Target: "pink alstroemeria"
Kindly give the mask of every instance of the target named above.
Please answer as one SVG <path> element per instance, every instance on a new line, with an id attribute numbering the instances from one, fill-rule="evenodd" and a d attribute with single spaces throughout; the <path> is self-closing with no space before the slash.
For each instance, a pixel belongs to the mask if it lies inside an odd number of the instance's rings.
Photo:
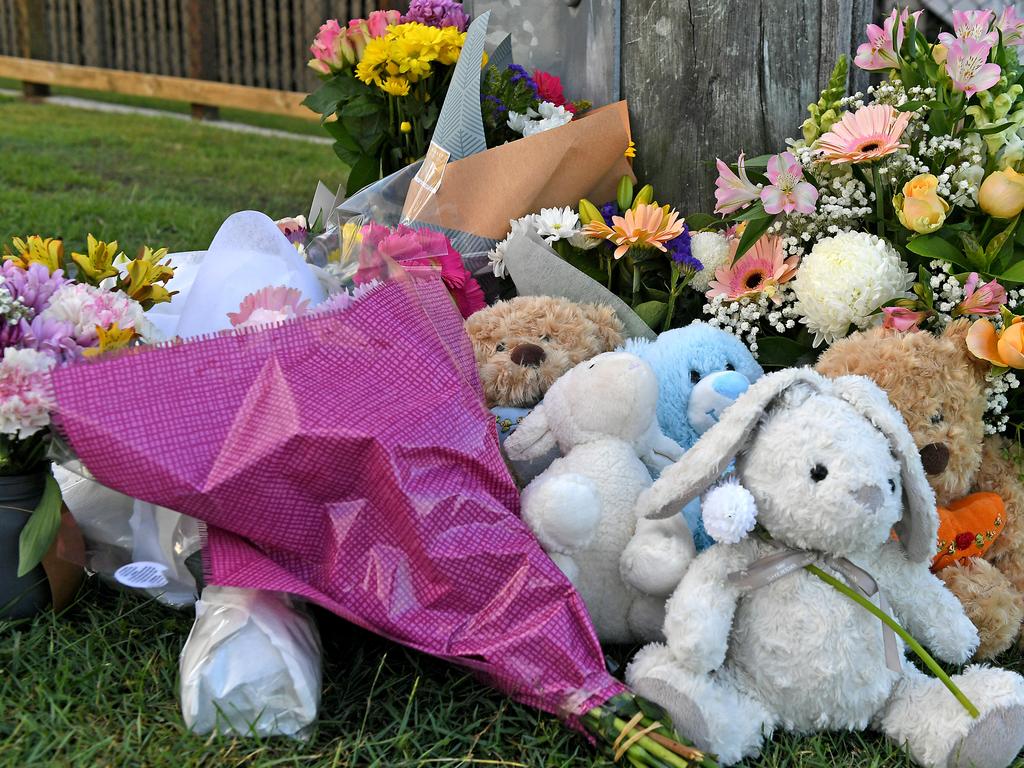
<path id="1" fill-rule="evenodd" d="M 854 62 L 860 68 L 871 71 L 894 69 L 899 67 L 899 52 L 905 37 L 905 25 L 911 15 L 906 8 L 901 12 L 895 8 L 880 28 L 877 24 L 869 24 L 865 30 L 869 41 L 858 46 Z M 922 11 L 918 11 L 912 14 L 916 24 Z"/>
<path id="2" fill-rule="evenodd" d="M 969 98 L 975 94 L 989 89 L 999 81 L 1001 70 L 997 64 L 987 62 L 991 47 L 987 42 L 966 38 L 961 39 L 953 39 L 947 46 L 946 70 L 953 82 L 954 89 L 963 93 Z"/>
<path id="3" fill-rule="evenodd" d="M 998 41 L 998 33 L 994 30 L 990 30 L 994 16 L 994 12 L 990 10 L 973 10 L 971 11 L 953 11 L 953 20 L 954 34 L 944 32 L 939 34 L 939 41 L 947 47 L 956 40 L 973 40 L 983 42 L 993 47 Z"/>
<path id="4" fill-rule="evenodd" d="M 929 312 L 924 310 L 920 311 L 916 311 L 902 307 L 886 307 L 882 309 L 884 317 L 883 322 L 884 328 L 901 332 L 916 331 L 920 330 L 919 323 L 928 317 Z"/>
<path id="5" fill-rule="evenodd" d="M 803 170 L 792 153 L 787 151 L 770 157 L 767 166 L 767 174 L 771 185 L 761 189 L 760 196 L 766 213 L 772 214 L 797 212 L 807 214 L 814 213 L 819 191 L 811 184 L 803 180 Z"/>
<path id="6" fill-rule="evenodd" d="M 988 316 L 998 315 L 1002 306 L 1006 303 L 1008 297 L 1005 289 L 995 280 L 979 285 L 981 279 L 977 273 L 971 272 L 964 286 L 965 292 L 965 299 L 957 305 L 953 312 L 954 317 L 967 315 Z"/>
<path id="7" fill-rule="evenodd" d="M 997 27 L 1002 33 L 1002 38 L 1004 45 L 1010 45 L 1019 46 L 1024 45 L 1024 17 L 1018 16 L 1014 7 L 1009 5 L 1002 13 L 997 23 Z"/>
<path id="8" fill-rule="evenodd" d="M 717 159 L 716 165 L 720 175 L 716 181 L 716 203 L 715 212 L 725 215 L 733 213 L 746 207 L 755 200 L 759 199 L 761 189 L 760 185 L 754 185 L 747 176 L 745 170 L 745 153 L 740 153 L 737 164 L 739 175 L 735 174 L 721 159 Z"/>

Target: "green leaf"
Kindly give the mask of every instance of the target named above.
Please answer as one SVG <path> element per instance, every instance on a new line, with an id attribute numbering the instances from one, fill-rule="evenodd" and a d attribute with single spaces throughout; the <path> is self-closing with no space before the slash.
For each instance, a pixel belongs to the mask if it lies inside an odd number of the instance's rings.
<path id="1" fill-rule="evenodd" d="M 898 112 L 911 112 L 916 111 L 927 104 L 928 102 L 921 100 L 917 100 L 913 101 L 909 101 L 897 107 L 896 108 Z"/>
<path id="2" fill-rule="evenodd" d="M 23 577 L 39 564 L 55 540 L 61 522 L 62 498 L 60 487 L 52 475 L 47 474 L 44 491 L 40 502 L 21 531 L 19 542 L 19 552 L 18 577 Z"/>
<path id="3" fill-rule="evenodd" d="M 807 362 L 812 362 L 814 357 L 814 349 L 787 337 L 779 336 L 766 336 L 758 339 L 758 361 L 763 366 L 771 368 L 781 368 L 790 367 Z"/>
<path id="4" fill-rule="evenodd" d="M 969 261 L 975 268 L 983 271 L 987 269 L 989 264 L 984 250 L 972 233 L 963 231 L 958 233 L 966 256 Z"/>
<path id="5" fill-rule="evenodd" d="M 607 275 L 600 265 L 595 257 L 589 252 L 584 252 L 570 246 L 563 252 L 559 252 L 563 259 L 574 267 L 594 280 L 603 284 L 607 277 Z"/>
<path id="6" fill-rule="evenodd" d="M 756 201 L 750 209 L 733 217 L 734 221 L 750 221 L 763 218 L 770 215 L 765 212 L 761 201 Z"/>
<path id="7" fill-rule="evenodd" d="M 1014 122 L 1006 122 L 995 125 L 992 125 L 981 128 L 974 128 L 966 130 L 965 133 L 974 133 L 978 135 L 986 135 L 999 133 L 1013 126 Z"/>
<path id="8" fill-rule="evenodd" d="M 335 140 L 351 151 L 358 151 L 359 147 L 358 143 L 345 126 L 342 121 L 338 120 L 324 123 L 323 127 Z"/>
<path id="9" fill-rule="evenodd" d="M 366 154 L 360 157 L 358 161 L 351 168 L 347 182 L 346 191 L 347 196 L 350 196 L 364 187 L 381 178 L 380 171 L 380 159 L 375 155 Z"/>
<path id="10" fill-rule="evenodd" d="M 968 270 L 973 269 L 960 251 L 952 244 L 937 234 L 920 235 L 911 239 L 906 246 L 908 250 L 918 255 L 931 259 L 936 259 L 949 262 Z"/>
<path id="11" fill-rule="evenodd" d="M 996 276 L 1000 281 L 1018 283 L 1024 283 L 1024 260 L 1013 265 L 1001 274 Z"/>
<path id="12" fill-rule="evenodd" d="M 764 154 L 750 158 L 745 158 L 744 163 L 746 169 L 766 168 L 769 161 L 773 155 L 769 154 Z"/>
<path id="13" fill-rule="evenodd" d="M 1012 236 L 1020 218 L 1018 214 L 1004 230 L 992 237 L 985 249 L 985 270 L 988 270 Z"/>
<path id="14" fill-rule="evenodd" d="M 705 229 L 718 223 L 722 220 L 710 214 L 702 213 L 695 213 L 685 217 L 686 222 L 692 232 Z"/>
<path id="15" fill-rule="evenodd" d="M 734 257 L 734 260 L 738 259 L 750 249 L 765 232 L 774 220 L 774 216 L 765 216 L 765 218 L 749 221 L 746 226 Z"/>
<path id="16" fill-rule="evenodd" d="M 350 168 L 356 164 L 363 155 L 361 150 L 352 151 L 341 142 L 337 140 L 332 146 L 335 153 L 342 162 Z"/>
<path id="17" fill-rule="evenodd" d="M 637 314 L 652 330 L 659 328 L 664 319 L 667 309 L 667 303 L 659 301 L 649 301 L 640 304 L 633 308 Z"/>
<path id="18" fill-rule="evenodd" d="M 347 76 L 339 76 L 331 79 L 322 84 L 316 91 L 306 97 L 301 104 L 322 115 L 329 115 L 337 111 L 339 103 L 345 102 L 365 92 L 366 86 L 357 80 Z"/>
<path id="19" fill-rule="evenodd" d="M 367 94 L 363 94 L 353 99 L 341 107 L 340 113 L 341 117 L 352 118 L 366 117 L 380 113 L 384 107 L 382 102 L 373 98 Z"/>

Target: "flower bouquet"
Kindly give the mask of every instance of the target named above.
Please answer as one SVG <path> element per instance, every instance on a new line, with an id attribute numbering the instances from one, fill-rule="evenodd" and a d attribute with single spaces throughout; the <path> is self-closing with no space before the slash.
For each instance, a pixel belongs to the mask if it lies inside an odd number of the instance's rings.
<path id="1" fill-rule="evenodd" d="M 916 27 L 918 14 L 895 10 L 881 26 L 871 25 L 853 63 L 885 76 L 865 93 L 846 94 L 847 59 L 842 56 L 818 102 L 811 105 L 800 135 L 775 154 L 739 159 L 731 166 L 719 159 L 715 211 L 721 217 L 690 216 L 691 252 L 703 265 L 688 287 L 705 294 L 701 313 L 709 322 L 737 334 L 766 366 L 776 367 L 813 360 L 819 350 L 854 330 L 878 323 L 897 329 L 939 331 L 955 317 L 977 318 L 972 348 L 997 366 L 991 380 L 989 430 L 1004 430 L 1008 421 L 1007 392 L 1018 385 L 1015 376 L 998 374 L 1024 360 L 1014 356 L 1017 320 L 1008 311 L 1020 304 L 1024 269 L 1024 232 L 1019 225 L 1024 203 L 1024 178 L 1018 173 L 1024 154 L 1024 69 L 1018 56 L 1024 41 L 1024 21 L 1010 8 L 997 17 L 993 11 L 956 12 L 953 31 L 930 41 Z"/>
<path id="2" fill-rule="evenodd" d="M 599 739 L 636 766 L 714 765 L 710 759 L 679 742 L 657 708 L 629 694 L 608 672 L 581 599 L 518 517 L 518 493 L 501 457 L 492 416 L 484 405 L 472 350 L 444 272 L 449 246 L 434 234 L 367 223 L 348 242 L 360 292 L 337 304 L 332 298 L 308 312 L 295 300 L 255 325 L 255 306 L 233 330 L 89 361 L 52 372 L 59 431 L 97 480 L 126 494 L 181 511 L 208 523 L 204 565 L 209 584 L 292 593 L 313 601 L 372 631 L 467 667 L 517 700 L 556 714 Z M 106 394 L 128 384 L 135 389 L 159 387 L 164 405 L 157 413 L 123 408 Z"/>
<path id="3" fill-rule="evenodd" d="M 54 403 L 47 376 L 54 369 L 81 359 L 153 340 L 154 330 L 144 314 L 146 309 L 172 298 L 165 285 L 174 274 L 163 249 L 143 248 L 133 260 L 118 251 L 118 243 L 98 241 L 90 235 L 85 253 L 72 252 L 68 260 L 61 240 L 36 236 L 13 240 L 14 250 L 5 247 L 0 275 L 0 493 L 7 534 L 2 590 L 5 604 L 14 597 L 14 604 L 3 607 L 17 616 L 35 611 L 41 601 L 31 593 L 47 589 L 38 567 L 43 561 L 55 591 L 58 587 L 55 562 L 45 560 L 62 528 L 71 525 L 70 517 L 63 516 L 60 488 L 49 471 L 50 423 Z M 124 406 L 123 397 L 108 397 Z"/>
<path id="4" fill-rule="evenodd" d="M 333 18 L 323 25 L 312 44 L 309 66 L 324 79 L 324 84 L 303 103 L 323 116 L 325 129 L 333 136 L 337 155 L 352 168 L 346 185 L 349 194 L 425 156 L 456 64 L 464 46 L 469 17 L 458 0 L 412 0 L 405 16 L 396 10 L 372 12 L 367 19 L 353 19 L 344 27 Z M 530 73 L 503 57 L 485 70 L 481 92 L 489 147 L 563 125 L 589 106 L 586 102 L 567 103 L 559 78 L 544 72 Z M 333 114 L 338 120 L 325 122 Z"/>

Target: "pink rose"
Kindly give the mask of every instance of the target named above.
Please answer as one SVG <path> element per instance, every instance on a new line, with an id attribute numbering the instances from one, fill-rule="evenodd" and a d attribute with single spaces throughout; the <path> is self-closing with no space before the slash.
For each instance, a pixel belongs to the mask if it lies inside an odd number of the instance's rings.
<path id="1" fill-rule="evenodd" d="M 380 37 L 386 34 L 388 26 L 399 23 L 401 19 L 401 13 L 396 10 L 378 10 L 369 14 L 367 22 L 369 33 L 373 38 Z"/>
<path id="2" fill-rule="evenodd" d="M 314 57 L 314 61 L 321 61 L 323 65 L 315 65 L 311 62 L 309 66 L 320 73 L 325 74 L 343 69 L 347 65 L 353 65 L 356 60 L 355 50 L 337 20 L 331 19 L 322 25 L 309 49 Z"/>

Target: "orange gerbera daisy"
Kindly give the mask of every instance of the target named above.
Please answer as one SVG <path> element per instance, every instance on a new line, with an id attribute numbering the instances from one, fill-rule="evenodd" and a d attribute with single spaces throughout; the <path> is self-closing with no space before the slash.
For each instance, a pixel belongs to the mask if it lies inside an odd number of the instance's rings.
<path id="1" fill-rule="evenodd" d="M 791 280 L 796 274 L 798 263 L 798 256 L 784 257 L 781 238 L 774 236 L 764 236 L 757 241 L 747 253 L 734 263 L 718 268 L 706 294 L 709 299 L 722 294 L 731 300 L 765 293 L 777 304 L 781 301 L 777 291 L 778 286 Z M 739 241 L 734 241 L 732 247 L 734 255 Z"/>
<path id="2" fill-rule="evenodd" d="M 857 163 L 871 162 L 909 146 L 898 142 L 910 120 L 911 112 L 900 113 L 893 106 L 886 104 L 874 104 L 846 114 L 831 130 L 819 138 L 815 146 L 824 152 L 824 158 L 835 164 L 846 162 Z"/>
<path id="3" fill-rule="evenodd" d="M 655 248 L 663 252 L 667 251 L 665 244 L 683 233 L 684 222 L 676 211 L 670 211 L 668 206 L 662 207 L 652 203 L 638 205 L 633 209 L 627 210 L 624 216 L 614 216 L 610 227 L 602 221 L 593 221 L 585 227 L 584 233 L 591 237 L 608 240 L 617 246 L 613 256 L 618 260 L 632 248 Z"/>

